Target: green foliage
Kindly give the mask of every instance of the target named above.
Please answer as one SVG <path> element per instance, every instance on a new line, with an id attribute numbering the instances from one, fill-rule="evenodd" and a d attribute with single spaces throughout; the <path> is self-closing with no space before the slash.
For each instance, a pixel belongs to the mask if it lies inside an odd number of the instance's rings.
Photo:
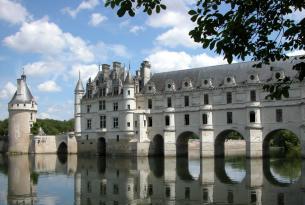
<path id="1" fill-rule="evenodd" d="M 230 132 L 226 138 L 226 140 L 243 140 L 243 138 L 238 132 L 234 131 Z"/>
<path id="2" fill-rule="evenodd" d="M 36 172 L 32 172 L 31 171 L 30 178 L 35 186 L 36 185 L 38 184 L 39 174 Z"/>
<path id="3" fill-rule="evenodd" d="M 290 181 L 296 181 L 301 175 L 301 160 L 299 159 L 295 159 L 287 158 L 285 159 L 280 159 L 272 160 L 270 163 L 270 165 L 273 171 L 279 175 L 286 178 L 290 179 Z"/>
<path id="4" fill-rule="evenodd" d="M 73 131 L 74 127 L 74 119 L 73 119 L 66 121 L 67 120 L 62 121 L 50 119 L 37 119 L 37 120 L 36 124 L 35 122 L 31 130 L 32 134 L 34 134 L 34 135 L 38 133 L 39 127 L 41 127 L 47 135 L 55 135 L 66 132 Z"/>
<path id="5" fill-rule="evenodd" d="M 6 140 L 6 139 L 8 135 L 8 119 L 6 119 L 2 121 L 0 119 L 0 140 Z"/>
<path id="6" fill-rule="evenodd" d="M 244 60 L 249 57 L 253 60 L 259 62 L 254 66 L 259 67 L 263 64 L 269 64 L 271 61 L 288 59 L 287 52 L 295 50 L 305 50 L 305 17 L 299 21 L 294 19 L 292 14 L 297 11 L 305 10 L 305 1 L 303 0 L 237 0 L 197 0 L 197 2 L 189 12 L 190 20 L 194 22 L 195 27 L 188 33 L 195 42 L 201 43 L 203 48 L 207 48 L 223 56 L 231 64 L 234 58 Z M 151 15 L 154 10 L 157 14 L 162 9 L 166 9 L 165 5 L 161 3 L 163 0 L 106 0 L 105 7 L 118 8 L 117 15 L 120 17 L 124 16 L 127 11 L 130 16 L 135 16 L 135 10 L 144 7 L 143 12 Z M 278 80 L 277 83 L 264 86 L 264 89 L 269 92 L 268 98 L 274 99 L 278 99 L 282 97 L 289 97 L 289 90 L 292 79 Z M 305 63 L 297 63 L 291 68 L 296 70 L 299 74 L 298 78 L 301 82 L 305 76 Z M 300 59 L 305 59 L 303 55 Z"/>

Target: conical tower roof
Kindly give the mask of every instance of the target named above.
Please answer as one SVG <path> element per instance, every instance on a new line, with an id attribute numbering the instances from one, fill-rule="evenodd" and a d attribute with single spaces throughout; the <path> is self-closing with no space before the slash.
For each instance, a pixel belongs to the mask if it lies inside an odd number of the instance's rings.
<path id="1" fill-rule="evenodd" d="M 124 84 L 129 84 L 129 85 L 134 83 L 129 71 L 128 72 L 126 78 L 124 82 Z"/>
<path id="2" fill-rule="evenodd" d="M 84 92 L 84 89 L 81 78 L 80 77 L 80 72 L 79 74 L 79 78 L 75 88 L 75 92 Z"/>
<path id="3" fill-rule="evenodd" d="M 17 79 L 17 90 L 9 103 L 10 104 L 15 104 L 30 103 L 35 100 L 31 92 L 26 83 L 26 75 L 24 74 L 22 74 L 20 79 Z"/>

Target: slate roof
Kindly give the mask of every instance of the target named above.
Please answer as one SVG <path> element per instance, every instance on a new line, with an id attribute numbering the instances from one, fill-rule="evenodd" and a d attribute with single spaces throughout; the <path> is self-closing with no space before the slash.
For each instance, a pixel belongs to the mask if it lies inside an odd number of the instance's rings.
<path id="1" fill-rule="evenodd" d="M 10 104 L 19 104 L 30 103 L 35 100 L 34 99 L 34 98 L 26 83 L 25 84 L 25 93 L 19 94 L 17 94 L 17 90 L 15 93 L 13 97 L 9 103 Z"/>
<path id="2" fill-rule="evenodd" d="M 155 85 L 157 91 L 164 91 L 166 86 L 167 81 L 170 80 L 174 82 L 177 90 L 181 89 L 183 84 L 184 80 L 190 79 L 192 82 L 194 88 L 200 86 L 203 80 L 208 79 L 212 79 L 212 83 L 214 87 L 218 87 L 223 85 L 225 78 L 234 76 L 236 83 L 236 85 L 243 84 L 248 81 L 250 74 L 258 74 L 260 82 L 265 82 L 273 76 L 273 72 L 279 71 L 283 71 L 285 76 L 296 77 L 297 72 L 291 69 L 293 65 L 301 60 L 294 60 L 292 63 L 290 59 L 283 62 L 284 61 L 271 62 L 270 65 L 263 65 L 262 68 L 256 68 L 252 66 L 257 62 L 232 63 L 234 64 L 221 65 L 188 69 L 167 72 L 157 73 L 153 75 L 148 83 L 149 84 L 151 83 Z M 271 67 L 273 68 L 271 72 Z"/>

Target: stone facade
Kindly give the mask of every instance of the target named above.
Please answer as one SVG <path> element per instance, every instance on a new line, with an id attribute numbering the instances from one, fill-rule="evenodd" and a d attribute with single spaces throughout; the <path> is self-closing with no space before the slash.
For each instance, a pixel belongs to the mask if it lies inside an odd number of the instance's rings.
<path id="1" fill-rule="evenodd" d="M 114 62 L 111 70 L 110 65 L 104 64 L 94 79 L 89 79 L 85 89 L 76 90 L 75 93 L 84 93 L 79 104 L 77 101 L 75 110 L 80 110 L 81 128 L 81 133 L 77 138 L 79 152 L 118 155 L 131 155 L 144 156 L 162 153 L 166 156 L 184 155 L 187 151 L 187 141 L 194 135 L 200 139 L 200 157 L 212 157 L 216 155 L 224 155 L 224 143 L 226 135 L 231 131 L 238 132 L 246 140 L 246 156 L 251 157 L 262 157 L 264 153 L 264 145 L 270 133 L 277 130 L 286 129 L 291 131 L 298 136 L 302 146 L 302 153 L 305 157 L 304 130 L 305 112 L 304 105 L 305 89 L 304 84 L 298 81 L 296 71 L 292 70 L 292 65 L 300 61 L 290 59 L 284 62 L 279 61 L 257 68 L 253 67 L 254 62 L 198 68 L 151 74 L 151 67 L 148 61 L 144 61 L 134 77 L 120 63 Z M 277 100 L 266 99 L 268 93 L 263 90 L 263 85 L 275 83 L 286 76 L 293 78 L 289 98 Z"/>

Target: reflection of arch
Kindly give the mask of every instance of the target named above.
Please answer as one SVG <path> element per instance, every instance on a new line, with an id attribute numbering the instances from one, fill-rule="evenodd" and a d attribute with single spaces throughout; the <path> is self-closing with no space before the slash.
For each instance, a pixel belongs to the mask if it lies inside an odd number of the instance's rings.
<path id="1" fill-rule="evenodd" d="M 149 156 L 164 156 L 164 141 L 162 136 L 158 134 L 159 135 L 154 136 L 153 141 L 150 143 L 149 148 Z"/>
<path id="2" fill-rule="evenodd" d="M 224 157 L 225 153 L 225 140 L 229 138 L 239 138 L 243 140 L 244 140 L 244 138 L 239 132 L 235 130 L 229 129 L 230 130 L 225 130 L 219 133 L 216 138 L 215 141 L 215 157 Z"/>
<path id="3" fill-rule="evenodd" d="M 193 132 L 189 131 L 187 131 L 182 133 L 177 137 L 176 146 L 176 156 L 181 157 L 187 157 L 189 153 L 188 147 L 188 143 L 189 139 L 199 139 L 198 135 Z M 198 151 L 200 151 L 199 149 Z"/>
<path id="4" fill-rule="evenodd" d="M 152 173 L 153 173 L 155 177 L 159 178 L 163 176 L 164 174 L 164 157 L 150 157 L 148 160 L 150 169 Z"/>
<path id="5" fill-rule="evenodd" d="M 284 166 L 292 160 L 297 160 L 297 163 L 299 163 L 299 167 L 297 167 L 297 171 L 299 168 L 300 172 L 299 170 L 300 175 L 293 181 L 289 182 L 285 182 L 278 179 L 273 175 L 271 171 L 272 165 L 271 159 L 265 158 L 263 160 L 263 169 L 264 175 L 268 182 L 276 186 L 283 187 L 287 187 L 295 183 L 300 180 L 301 174 L 301 159 L 274 159 L 278 161 L 280 166 Z M 290 170 L 296 171 L 296 167 L 292 167 L 290 166 L 286 168 Z"/>
<path id="6" fill-rule="evenodd" d="M 176 164 L 177 174 L 181 180 L 189 181 L 194 180 L 194 179 L 189 170 L 189 162 L 188 158 L 184 157 L 180 157 L 176 159 Z"/>
<path id="7" fill-rule="evenodd" d="M 99 174 L 104 174 L 106 170 L 106 158 L 104 157 L 97 157 L 97 169 Z"/>
<path id="8" fill-rule="evenodd" d="M 102 156 L 106 156 L 106 141 L 104 137 L 100 137 L 98 140 L 97 147 L 97 151 L 98 155 Z"/>
<path id="9" fill-rule="evenodd" d="M 239 164 L 238 169 L 242 172 L 243 169 L 245 173 L 246 171 L 246 162 L 244 157 L 234 157 L 232 158 L 217 158 L 217 160 L 215 160 L 215 173 L 217 177 L 219 180 L 220 181 L 225 184 L 236 184 L 241 183 L 244 179 L 246 175 L 246 173 L 242 180 L 238 181 L 236 181 L 230 177 L 226 170 L 226 164 L 228 161 L 232 161 L 235 166 L 238 166 L 235 164 Z"/>
<path id="10" fill-rule="evenodd" d="M 276 137 L 280 137 L 277 139 L 279 139 L 283 138 L 281 134 L 284 134 L 280 132 L 286 131 L 284 132 L 286 132 L 290 135 L 300 144 L 300 140 L 298 136 L 293 132 L 287 129 L 277 129 L 268 133 L 265 137 L 263 141 L 263 157 L 270 157 L 271 155 L 270 148 L 270 144 L 271 140 L 275 138 Z"/>

